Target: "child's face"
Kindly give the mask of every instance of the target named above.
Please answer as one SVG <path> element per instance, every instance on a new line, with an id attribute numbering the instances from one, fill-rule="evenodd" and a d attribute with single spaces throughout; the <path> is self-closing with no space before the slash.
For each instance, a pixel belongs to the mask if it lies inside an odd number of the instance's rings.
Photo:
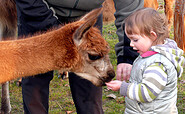
<path id="1" fill-rule="evenodd" d="M 130 46 L 133 47 L 134 50 L 138 50 L 137 51 L 140 55 L 144 53 L 149 50 L 152 45 L 153 41 L 148 37 L 143 35 L 144 36 L 142 36 L 138 34 L 133 34 L 131 35 L 127 35 L 128 37 L 131 41 Z"/>

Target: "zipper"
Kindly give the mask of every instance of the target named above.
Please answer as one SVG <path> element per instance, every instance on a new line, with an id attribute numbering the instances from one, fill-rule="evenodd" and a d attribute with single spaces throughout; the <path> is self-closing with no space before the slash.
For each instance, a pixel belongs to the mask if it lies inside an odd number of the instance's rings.
<path id="1" fill-rule="evenodd" d="M 69 17 L 71 17 L 72 11 L 72 9 L 76 8 L 77 4 L 78 4 L 79 0 L 76 0 L 74 7 L 70 10 L 68 18 Z"/>

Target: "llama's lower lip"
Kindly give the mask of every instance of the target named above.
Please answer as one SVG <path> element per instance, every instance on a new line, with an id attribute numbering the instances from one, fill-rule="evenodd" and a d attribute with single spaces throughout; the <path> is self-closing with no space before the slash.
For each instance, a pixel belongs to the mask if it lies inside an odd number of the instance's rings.
<path id="1" fill-rule="evenodd" d="M 98 79 L 102 82 L 102 86 L 105 86 L 106 85 L 104 79 L 100 77 Z"/>
<path id="2" fill-rule="evenodd" d="M 109 82 L 113 79 L 109 79 L 99 78 L 102 82 L 102 86 L 106 86 L 105 82 Z"/>

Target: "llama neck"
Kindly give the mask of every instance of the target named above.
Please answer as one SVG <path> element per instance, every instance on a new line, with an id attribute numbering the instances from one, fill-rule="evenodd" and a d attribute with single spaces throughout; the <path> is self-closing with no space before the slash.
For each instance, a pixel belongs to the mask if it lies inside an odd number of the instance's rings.
<path id="1" fill-rule="evenodd" d="M 76 47 L 73 42 L 72 37 L 73 34 L 76 27 L 72 28 L 74 27 L 72 25 L 68 25 L 56 30 L 40 35 L 29 38 L 16 41 L 9 41 L 1 42 L 0 45 L 0 59 L 1 57 L 0 64 L 0 83 L 7 81 L 6 79 L 13 79 L 24 76 L 29 76 L 47 72 L 50 71 L 59 69 L 64 70 L 70 70 L 74 68 L 78 62 L 80 58 Z"/>

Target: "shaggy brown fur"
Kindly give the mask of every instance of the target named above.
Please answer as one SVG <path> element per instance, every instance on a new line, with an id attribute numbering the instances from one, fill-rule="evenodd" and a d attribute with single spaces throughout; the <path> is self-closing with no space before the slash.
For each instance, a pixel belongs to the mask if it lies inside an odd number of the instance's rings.
<path id="1" fill-rule="evenodd" d="M 16 39 L 16 34 L 17 20 L 16 9 L 14 0 L 0 0 L 0 40 L 11 40 L 8 38 L 15 39 Z M 11 111 L 10 99 L 9 94 L 9 83 L 8 81 L 2 84 L 1 101 L 1 114 L 9 114 Z"/>
<path id="2" fill-rule="evenodd" d="M 185 52 L 185 1 L 183 0 L 179 0 L 175 2 L 175 6 L 174 21 L 174 36 L 175 40 L 180 48 L 184 50 Z"/>
<path id="3" fill-rule="evenodd" d="M 102 9 L 96 9 L 89 13 L 82 19 L 79 21 L 65 25 L 59 29 L 50 31 L 43 34 L 24 39 L 11 41 L 4 41 L 0 42 L 0 83 L 15 79 L 19 77 L 29 76 L 47 72 L 53 70 L 57 70 L 61 69 L 64 71 L 70 71 L 74 72 L 78 74 L 84 78 L 90 80 L 94 84 L 98 86 L 102 85 L 104 81 L 109 81 L 115 76 L 112 66 L 108 57 L 108 53 L 109 51 L 107 42 L 102 37 L 100 31 L 96 28 L 92 27 L 96 21 L 96 19 L 100 13 L 101 13 Z M 95 61 L 89 59 L 88 55 L 99 56 L 98 63 L 94 64 L 97 60 Z M 100 61 L 104 61 L 103 66 L 99 65 Z"/>
<path id="4" fill-rule="evenodd" d="M 0 0 L 0 27 L 1 25 L 0 29 L 2 29 L 1 32 L 2 30 L 2 35 L 5 39 L 6 36 L 6 41 L 8 37 L 11 38 L 15 39 L 14 38 L 16 37 L 11 37 L 16 35 L 17 19 L 16 9 L 15 2 L 14 0 Z"/>
<path id="5" fill-rule="evenodd" d="M 116 12 L 113 0 L 105 0 L 105 1 L 102 5 L 104 10 L 103 11 L 103 20 L 104 24 L 110 23 L 114 21 L 115 19 L 114 14 L 115 10 Z"/>
<path id="6" fill-rule="evenodd" d="M 148 7 L 153 8 L 156 10 L 158 9 L 158 4 L 157 0 L 144 0 L 144 7 Z"/>
<path id="7" fill-rule="evenodd" d="M 173 17 L 173 7 L 175 0 L 164 0 L 164 11 L 168 20 L 169 27 L 167 28 L 170 30 L 173 23 L 173 19 L 172 21 Z M 150 7 L 155 9 L 156 11 L 158 8 L 158 1 L 156 0 L 144 0 L 144 7 Z"/>
<path id="8" fill-rule="evenodd" d="M 175 0 L 164 0 L 165 6 L 164 4 L 164 9 L 166 16 L 168 20 L 168 24 L 170 24 L 168 26 L 170 27 L 168 27 L 170 31 L 172 24 L 173 26 L 173 21 L 174 11 L 173 7 L 174 7 Z"/>

